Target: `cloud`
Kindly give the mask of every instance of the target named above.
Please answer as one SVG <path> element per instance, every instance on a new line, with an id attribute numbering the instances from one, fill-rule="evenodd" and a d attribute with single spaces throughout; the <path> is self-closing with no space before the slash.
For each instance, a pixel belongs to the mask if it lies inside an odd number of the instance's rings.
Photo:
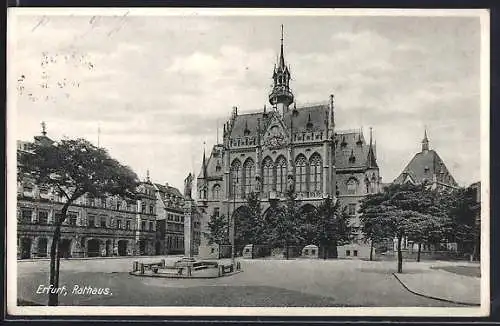
<path id="1" fill-rule="evenodd" d="M 216 140 L 217 130 L 229 116 L 233 105 L 242 113 L 259 111 L 268 101 L 272 70 L 278 50 L 278 37 L 270 36 L 269 28 L 279 28 L 274 19 L 258 17 L 119 17 L 58 17 L 24 16 L 18 18 L 14 43 L 16 57 L 8 64 L 15 64 L 15 74 L 9 77 L 9 83 L 15 86 L 20 75 L 25 74 L 24 95 L 17 94 L 18 138 L 27 139 L 38 133 L 40 122 L 46 120 L 51 137 L 84 137 L 97 142 L 97 126 L 101 128 L 100 142 L 114 155 L 143 175 L 148 168 L 155 180 L 181 186 L 187 172 L 199 169 L 204 140 L 209 148 Z M 470 183 L 479 179 L 479 72 L 477 23 L 461 20 L 400 18 L 378 20 L 373 18 L 340 17 L 336 20 L 289 17 L 284 56 L 292 71 L 292 87 L 299 106 L 308 102 L 327 101 L 329 94 L 335 93 L 337 126 L 342 129 L 374 127 L 380 169 L 385 181 L 393 180 L 419 148 L 424 126 L 428 128 L 431 141 L 460 183 Z M 66 78 L 67 82 L 79 82 L 79 87 L 58 87 L 57 83 Z M 58 61 L 41 66 L 43 51 Z M 49 77 L 50 88 L 40 88 L 45 72 Z M 34 94 L 36 101 L 28 97 L 27 93 Z M 89 70 L 88 61 L 95 67 Z"/>

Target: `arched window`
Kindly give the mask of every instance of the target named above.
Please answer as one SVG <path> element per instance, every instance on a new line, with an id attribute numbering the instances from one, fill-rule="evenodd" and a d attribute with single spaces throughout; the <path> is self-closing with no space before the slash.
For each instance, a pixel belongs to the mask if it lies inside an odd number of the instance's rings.
<path id="1" fill-rule="evenodd" d="M 250 194 L 252 192 L 254 175 L 254 165 L 255 167 L 253 160 L 249 158 L 245 162 L 243 168 L 243 173 L 244 195 Z"/>
<path id="2" fill-rule="evenodd" d="M 267 194 L 272 190 L 273 186 L 273 175 L 274 165 L 272 160 L 270 157 L 266 157 L 263 162 L 262 168 L 263 184 L 262 183 L 264 195 L 265 194 Z"/>
<path id="3" fill-rule="evenodd" d="M 295 188 L 297 193 L 305 193 L 308 191 L 307 186 L 307 162 L 306 158 L 302 155 L 301 155 L 299 156 L 298 156 L 295 163 L 296 167 L 296 179 L 295 177 L 296 183 Z"/>
<path id="4" fill-rule="evenodd" d="M 352 178 L 348 180 L 347 185 L 347 194 L 352 195 L 356 194 L 357 193 L 358 181 L 354 178 Z"/>
<path id="5" fill-rule="evenodd" d="M 322 160 L 320 155 L 316 153 L 311 156 L 310 163 L 310 191 L 316 195 L 319 195 L 322 191 Z"/>
<path id="6" fill-rule="evenodd" d="M 219 184 L 215 184 L 212 189 L 212 199 L 219 199 L 220 193 L 220 186 Z"/>
<path id="7" fill-rule="evenodd" d="M 287 164 L 286 159 L 282 156 L 281 156 L 277 159 L 276 164 L 276 186 L 277 186 L 276 190 L 278 194 L 282 194 L 286 193 L 287 177 Z"/>
<path id="8" fill-rule="evenodd" d="M 231 165 L 230 192 L 233 196 L 239 196 L 241 191 L 241 165 L 240 161 L 236 159 Z"/>

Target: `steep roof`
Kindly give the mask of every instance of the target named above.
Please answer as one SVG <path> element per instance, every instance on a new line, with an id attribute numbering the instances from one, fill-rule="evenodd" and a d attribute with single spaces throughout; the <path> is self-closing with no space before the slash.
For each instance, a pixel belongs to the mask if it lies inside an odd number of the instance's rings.
<path id="1" fill-rule="evenodd" d="M 324 105 L 317 105 L 301 107 L 295 109 L 291 108 L 286 112 L 283 118 L 283 121 L 287 130 L 290 126 L 290 120 L 293 115 L 293 127 L 294 131 L 306 129 L 309 122 L 312 124 L 310 130 L 317 130 L 325 128 L 325 118 L 327 117 L 328 105 Z M 239 114 L 235 116 L 230 136 L 232 138 L 246 136 L 256 136 L 257 134 L 259 120 L 260 118 L 260 127 L 263 131 L 276 113 L 273 108 L 269 108 L 265 114 L 264 112 Z"/>
<path id="2" fill-rule="evenodd" d="M 222 157 L 222 147 L 219 145 L 215 145 L 212 150 L 209 156 L 205 161 L 206 167 L 206 173 L 208 177 L 223 177 L 222 164 L 223 166 Z M 204 170 L 202 165 L 198 178 L 201 179 L 203 178 Z M 221 169 L 216 169 L 218 165 Z"/>
<path id="3" fill-rule="evenodd" d="M 425 180 L 431 182 L 434 180 L 434 176 L 436 176 L 436 181 L 455 186 L 458 186 L 452 175 L 450 174 L 443 161 L 435 150 L 424 150 L 415 154 L 415 155 L 405 168 L 404 168 L 402 173 L 395 179 L 394 183 L 404 183 L 409 175 L 415 183 L 421 183 Z"/>
<path id="4" fill-rule="evenodd" d="M 168 185 L 164 185 L 157 183 L 153 184 L 156 186 L 159 192 L 173 196 L 179 197 L 183 197 L 180 191 L 176 188 Z"/>
<path id="5" fill-rule="evenodd" d="M 336 169 L 353 168 L 361 168 L 370 167 L 376 168 L 376 161 L 369 161 L 370 147 L 371 146 L 367 145 L 362 132 L 357 130 L 340 130 L 336 132 L 335 141 L 336 145 L 335 150 Z M 373 157 L 370 159 L 376 160 L 372 149 Z"/>

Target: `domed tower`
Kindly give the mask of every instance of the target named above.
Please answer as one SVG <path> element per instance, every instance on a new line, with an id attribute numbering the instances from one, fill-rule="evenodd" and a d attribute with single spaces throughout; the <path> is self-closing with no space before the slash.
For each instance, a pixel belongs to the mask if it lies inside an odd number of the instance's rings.
<path id="1" fill-rule="evenodd" d="M 273 78 L 273 87 L 271 92 L 269 95 L 269 101 L 271 105 L 284 114 L 288 109 L 289 105 L 294 102 L 294 97 L 292 92 L 289 86 L 291 75 L 288 67 L 285 65 L 283 43 L 283 25 L 281 25 L 281 39 L 280 56 L 278 60 L 277 66 L 274 67 Z"/>

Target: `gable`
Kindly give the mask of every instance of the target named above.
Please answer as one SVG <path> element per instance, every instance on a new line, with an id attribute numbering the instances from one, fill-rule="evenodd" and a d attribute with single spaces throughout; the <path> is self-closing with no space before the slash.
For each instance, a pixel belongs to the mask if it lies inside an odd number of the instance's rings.
<path id="1" fill-rule="evenodd" d="M 278 114 L 274 113 L 270 118 L 267 124 L 265 131 L 263 135 L 263 142 L 264 146 L 271 149 L 280 148 L 286 145 L 289 141 L 288 133 L 284 125 L 282 120 Z"/>

